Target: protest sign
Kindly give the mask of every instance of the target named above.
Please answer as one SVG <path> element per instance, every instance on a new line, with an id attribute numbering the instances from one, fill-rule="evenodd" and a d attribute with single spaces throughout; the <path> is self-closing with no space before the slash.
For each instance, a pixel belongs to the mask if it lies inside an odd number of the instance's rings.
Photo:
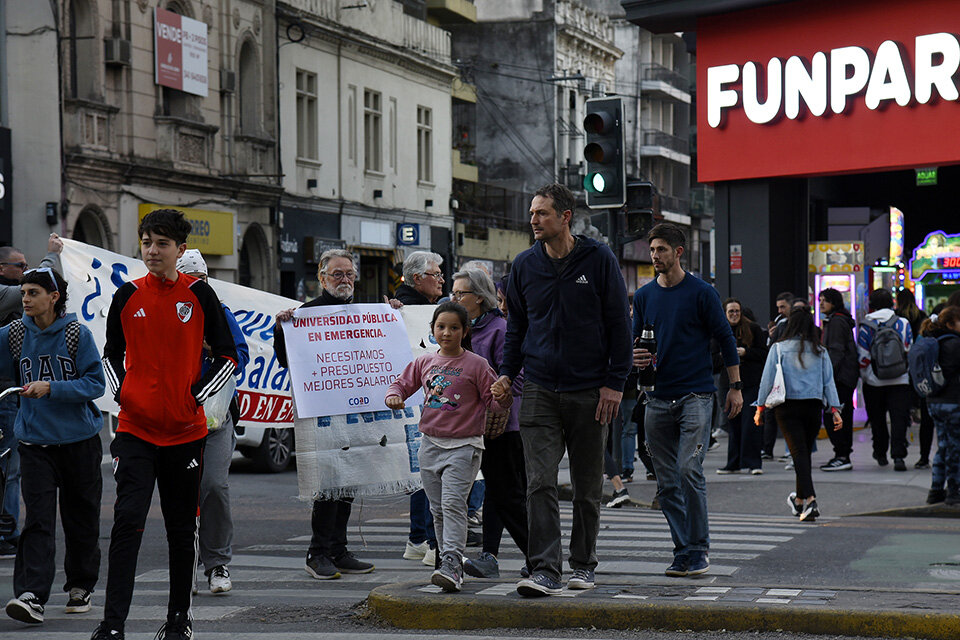
<path id="1" fill-rule="evenodd" d="M 287 348 L 287 355 L 298 418 L 326 416 L 383 408 L 382 400 L 388 387 L 411 360 L 411 351 L 402 315 L 387 304 L 345 304 L 318 306 L 298 309 L 291 320 L 282 324 Z"/>

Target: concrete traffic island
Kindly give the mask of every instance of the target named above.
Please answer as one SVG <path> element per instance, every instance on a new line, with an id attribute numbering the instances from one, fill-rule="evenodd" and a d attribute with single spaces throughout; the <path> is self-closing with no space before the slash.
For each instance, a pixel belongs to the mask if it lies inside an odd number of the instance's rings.
<path id="1" fill-rule="evenodd" d="M 960 638 L 960 614 L 955 613 L 958 593 L 856 589 L 816 590 L 749 587 L 698 586 L 696 580 L 656 585 L 599 585 L 595 590 L 574 592 L 564 590 L 563 595 L 541 598 L 522 598 L 514 591 L 515 583 L 491 580 L 468 580 L 459 594 L 445 594 L 425 583 L 405 583 L 381 586 L 369 593 L 368 608 L 391 626 L 406 629 L 440 629 L 453 630 L 507 628 L 559 629 L 564 628 L 759 631 L 785 631 L 819 634 L 897 638 L 910 637 L 944 640 Z"/>

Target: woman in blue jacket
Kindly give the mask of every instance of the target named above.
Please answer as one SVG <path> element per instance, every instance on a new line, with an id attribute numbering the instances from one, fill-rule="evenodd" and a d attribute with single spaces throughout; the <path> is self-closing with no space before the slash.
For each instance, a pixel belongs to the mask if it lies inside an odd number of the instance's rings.
<path id="1" fill-rule="evenodd" d="M 15 427 L 21 459 L 22 497 L 25 504 L 25 517 L 14 568 L 14 598 L 6 606 L 7 615 L 25 623 L 41 623 L 55 576 L 55 531 L 58 496 L 65 541 L 64 571 L 67 577 L 63 590 L 69 593 L 66 613 L 82 613 L 90 610 L 90 597 L 98 578 L 100 561 L 99 528 L 102 484 L 101 471 L 102 449 L 99 433 L 104 419 L 93 401 L 103 395 L 105 382 L 100 355 L 90 331 L 76 320 L 75 314 L 65 314 L 67 282 L 55 270 L 45 267 L 25 272 L 20 282 L 24 317 L 0 329 L 0 375 L 13 378 L 23 389 Z"/>
<path id="2" fill-rule="evenodd" d="M 819 515 L 811 474 L 811 450 L 819 432 L 824 406 L 832 409 L 834 430 L 842 428 L 841 409 L 833 377 L 833 367 L 827 350 L 822 346 L 811 314 L 804 308 L 795 308 L 790 314 L 780 340 L 771 347 L 767 356 L 758 394 L 758 408 L 755 420 L 758 424 L 763 410 L 763 406 L 774 384 L 778 360 L 782 366 L 786 400 L 774 408 L 774 415 L 792 454 L 796 477 L 796 491 L 789 494 L 788 502 L 792 512 L 802 520 L 814 521 Z"/>

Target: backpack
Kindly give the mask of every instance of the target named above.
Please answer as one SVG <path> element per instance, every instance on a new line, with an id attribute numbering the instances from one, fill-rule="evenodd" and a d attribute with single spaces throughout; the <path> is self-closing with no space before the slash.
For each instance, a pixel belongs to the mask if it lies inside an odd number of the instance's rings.
<path id="1" fill-rule="evenodd" d="M 896 328 L 899 317 L 894 315 L 891 319 L 881 324 L 874 321 L 867 321 L 875 330 L 870 348 L 871 366 L 874 374 L 880 380 L 895 379 L 907 373 L 908 369 L 907 355 L 902 336 Z"/>
<path id="2" fill-rule="evenodd" d="M 9 324 L 8 343 L 12 361 L 16 364 L 15 368 L 16 382 L 15 386 L 21 386 L 19 365 L 26 328 L 22 320 L 17 319 Z M 80 336 L 80 322 L 75 320 L 67 324 L 64 330 L 66 345 L 71 359 L 76 362 L 78 348 Z"/>
<path id="3" fill-rule="evenodd" d="M 909 352 L 909 374 L 914 388 L 921 398 L 926 398 L 935 394 L 942 390 L 946 383 L 939 361 L 939 348 L 942 339 L 958 337 L 949 333 L 936 338 L 925 336 L 917 339 Z"/>

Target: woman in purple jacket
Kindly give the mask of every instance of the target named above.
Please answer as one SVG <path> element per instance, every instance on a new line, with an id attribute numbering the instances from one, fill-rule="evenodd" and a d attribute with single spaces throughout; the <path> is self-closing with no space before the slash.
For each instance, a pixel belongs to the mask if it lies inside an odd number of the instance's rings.
<path id="1" fill-rule="evenodd" d="M 526 478 L 521 437 L 519 431 L 519 413 L 522 379 L 522 374 L 512 384 L 514 400 L 504 434 L 492 439 L 484 437 L 484 452 L 481 463 L 481 469 L 486 485 L 483 509 L 483 535 L 482 550 L 476 559 L 467 559 L 464 564 L 465 574 L 486 579 L 499 577 L 498 553 L 503 529 L 507 530 L 526 557 L 528 536 L 526 502 Z M 497 308 L 497 297 L 492 279 L 485 271 L 478 269 L 466 269 L 454 274 L 451 298 L 467 309 L 472 324 L 471 331 L 472 350 L 486 359 L 495 371 L 499 371 L 502 360 L 506 325 L 505 317 Z"/>

